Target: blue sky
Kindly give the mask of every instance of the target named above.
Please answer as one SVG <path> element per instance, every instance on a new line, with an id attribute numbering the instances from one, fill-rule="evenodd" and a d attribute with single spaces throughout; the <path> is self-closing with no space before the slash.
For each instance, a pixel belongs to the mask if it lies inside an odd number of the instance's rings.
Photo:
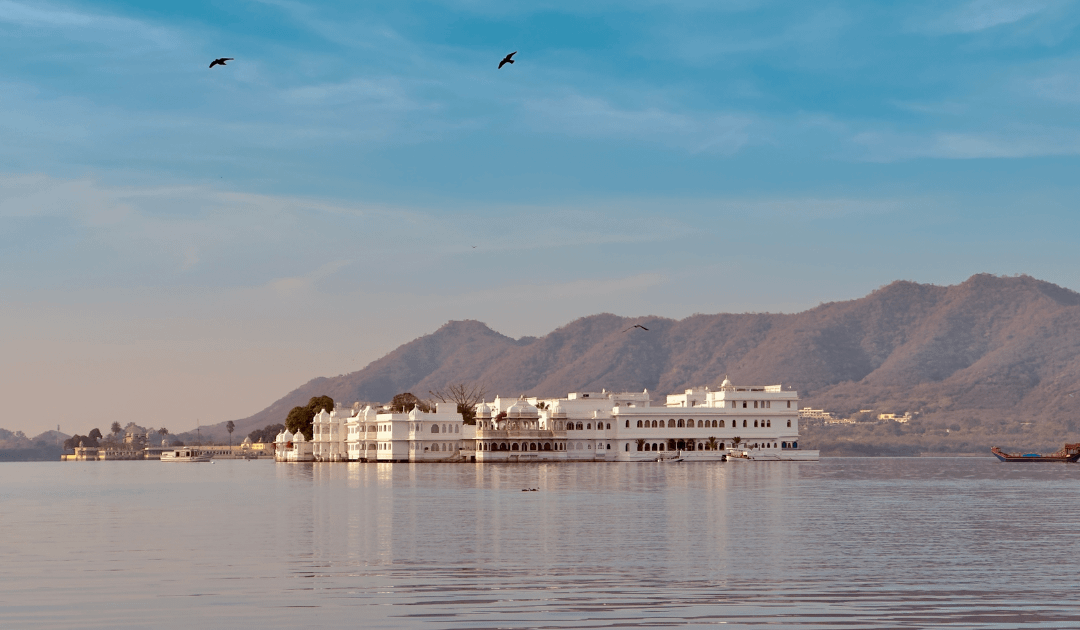
<path id="1" fill-rule="evenodd" d="M 56 424 L 33 410 L 42 399 L 78 412 L 66 432 L 110 424 L 120 399 L 139 423 L 179 430 L 251 414 L 309 377 L 349 372 L 451 319 L 476 318 L 511 336 L 542 334 L 571 319 L 598 312 L 683 317 L 695 312 L 798 311 L 825 301 L 855 298 L 897 278 L 951 285 L 977 272 L 1026 273 L 1078 290 L 1076 184 L 1080 150 L 1080 5 L 1067 1 L 861 2 L 403 2 L 323 3 L 282 0 L 218 2 L 0 2 L 0 379 L 11 415 L 0 426 L 34 432 Z M 498 59 L 515 49 L 517 63 L 497 71 Z M 234 57 L 227 67 L 206 68 L 219 56 Z"/>

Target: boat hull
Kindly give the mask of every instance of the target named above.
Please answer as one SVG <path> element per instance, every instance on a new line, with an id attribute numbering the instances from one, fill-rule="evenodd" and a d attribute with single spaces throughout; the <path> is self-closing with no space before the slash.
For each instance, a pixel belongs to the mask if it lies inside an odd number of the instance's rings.
<path id="1" fill-rule="evenodd" d="M 1015 463 L 1020 462 L 1031 463 L 1035 462 L 1048 463 L 1074 463 L 1080 460 L 1080 444 L 1066 444 L 1064 448 L 1057 452 L 1049 455 L 1045 455 L 1033 453 L 1021 455 L 1006 453 L 996 446 L 991 449 L 992 454 L 1003 462 Z"/>
<path id="2" fill-rule="evenodd" d="M 160 461 L 166 462 L 206 463 L 211 461 L 210 455 L 205 454 L 189 449 L 179 449 L 166 451 L 161 453 Z"/>

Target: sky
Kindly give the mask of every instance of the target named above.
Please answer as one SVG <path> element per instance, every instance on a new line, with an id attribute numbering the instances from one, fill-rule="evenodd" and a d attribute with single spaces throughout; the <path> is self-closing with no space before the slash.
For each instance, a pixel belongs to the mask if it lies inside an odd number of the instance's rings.
<path id="1" fill-rule="evenodd" d="M 476 319 L 509 336 L 540 335 L 579 317 L 602 312 L 683 318 L 696 312 L 799 312 L 823 302 L 858 298 L 895 280 L 952 285 L 976 273 L 1026 274 L 1079 290 L 1080 4 L 1068 1 L 979 0 L 918 2 L 620 1 L 512 3 L 481 0 L 334 2 L 251 0 L 166 2 L 0 0 L 0 391 L 5 409 L 0 426 L 32 435 L 59 425 L 66 434 L 132 421 L 177 432 L 253 414 L 310 378 L 348 373 L 451 320 Z M 516 63 L 497 69 L 499 59 L 513 50 Z M 216 57 L 234 57 L 225 67 L 207 68 Z"/>

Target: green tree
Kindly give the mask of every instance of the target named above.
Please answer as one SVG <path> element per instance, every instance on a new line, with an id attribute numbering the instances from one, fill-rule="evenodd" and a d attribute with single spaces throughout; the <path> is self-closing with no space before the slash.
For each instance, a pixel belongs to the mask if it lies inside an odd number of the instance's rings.
<path id="1" fill-rule="evenodd" d="M 230 443 L 229 444 L 231 449 L 232 442 L 231 441 L 231 436 L 235 429 L 235 423 L 231 420 L 226 423 L 226 428 L 229 434 Z"/>
<path id="2" fill-rule="evenodd" d="M 705 446 L 706 450 L 718 450 L 719 443 L 716 437 L 711 436 L 707 440 Z"/>
<path id="3" fill-rule="evenodd" d="M 740 437 L 737 436 L 732 438 L 733 448 L 733 449 L 737 449 L 739 444 L 743 441 Z"/>
<path id="4" fill-rule="evenodd" d="M 284 424 L 279 424 L 268 425 L 262 429 L 253 430 L 248 436 L 253 443 L 272 443 L 280 432 L 286 428 Z"/>
<path id="5" fill-rule="evenodd" d="M 102 434 L 98 428 L 94 428 L 89 432 L 88 436 L 96 441 L 97 440 L 103 437 Z"/>
<path id="6" fill-rule="evenodd" d="M 635 441 L 637 446 L 637 450 L 639 451 L 643 451 L 646 440 L 643 438 L 637 438 Z"/>
<path id="7" fill-rule="evenodd" d="M 313 435 L 313 417 L 323 409 L 330 411 L 334 409 L 334 401 L 329 397 L 324 395 L 311 398 L 305 407 L 294 407 L 289 413 L 286 419 L 285 426 L 292 433 L 302 432 L 306 440 L 311 440 Z"/>
<path id="8" fill-rule="evenodd" d="M 111 426 L 111 433 L 115 436 L 122 432 L 122 428 L 118 421 L 114 421 Z"/>
<path id="9" fill-rule="evenodd" d="M 426 412 L 432 412 L 432 407 L 411 393 L 405 392 L 394 396 L 389 406 L 391 411 L 397 413 L 407 413 L 412 410 L 415 406 L 419 406 L 420 410 Z"/>

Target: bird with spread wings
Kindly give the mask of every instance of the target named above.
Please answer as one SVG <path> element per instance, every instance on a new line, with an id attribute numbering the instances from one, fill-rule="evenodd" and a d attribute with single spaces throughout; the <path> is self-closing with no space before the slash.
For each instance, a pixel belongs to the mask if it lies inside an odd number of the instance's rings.
<path id="1" fill-rule="evenodd" d="M 636 328 L 648 331 L 649 329 L 639 324 L 634 324 L 636 325 L 631 326 L 621 332 L 626 332 L 632 330 Z"/>
<path id="2" fill-rule="evenodd" d="M 512 57 L 516 54 L 517 50 L 506 55 L 499 63 L 498 68 L 500 69 L 507 63 L 511 64 L 515 63 Z"/>
<path id="3" fill-rule="evenodd" d="M 209 67 L 211 69 L 217 65 L 226 66 L 226 61 L 230 61 L 234 58 L 220 58 L 213 60 Z"/>

